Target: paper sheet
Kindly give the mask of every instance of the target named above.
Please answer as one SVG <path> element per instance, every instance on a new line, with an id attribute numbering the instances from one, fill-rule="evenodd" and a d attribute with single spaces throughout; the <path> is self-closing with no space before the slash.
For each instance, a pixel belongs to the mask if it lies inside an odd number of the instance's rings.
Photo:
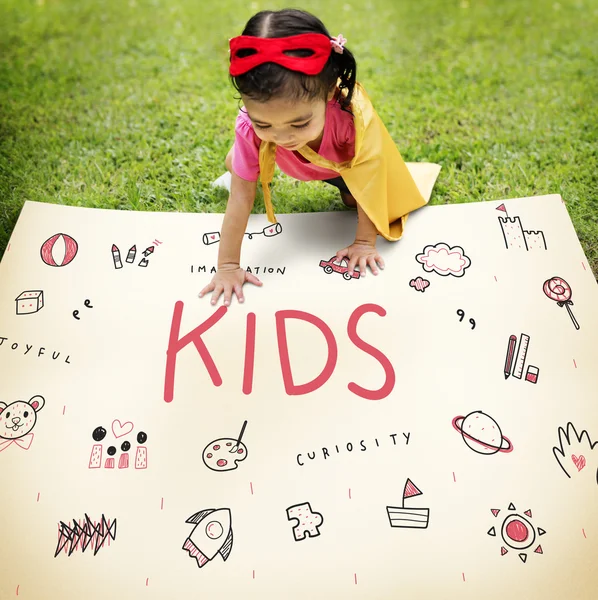
<path id="1" fill-rule="evenodd" d="M 387 266 L 378 277 L 352 278 L 330 258 L 354 235 L 354 212 L 280 216 L 278 228 L 259 215 L 250 217 L 241 263 L 264 281 L 263 289 L 246 286 L 246 303 L 225 309 L 196 298 L 215 268 L 222 215 L 107 211 L 26 202 L 0 267 L 0 507 L 0 598 L 129 598 L 303 598 L 594 598 L 598 582 L 597 385 L 598 289 L 559 195 L 483 203 L 425 207 L 410 216 L 402 241 L 378 244 Z"/>

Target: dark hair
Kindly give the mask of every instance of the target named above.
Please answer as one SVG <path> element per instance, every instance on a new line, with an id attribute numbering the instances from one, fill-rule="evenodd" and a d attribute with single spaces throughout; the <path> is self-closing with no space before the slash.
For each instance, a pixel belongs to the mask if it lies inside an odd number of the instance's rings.
<path id="1" fill-rule="evenodd" d="M 312 76 L 288 69 L 275 63 L 264 63 L 242 75 L 231 78 L 231 82 L 237 91 L 259 102 L 264 102 L 273 97 L 283 97 L 297 99 L 326 98 L 328 94 L 336 85 L 340 77 L 339 87 L 341 91 L 337 99 L 342 109 L 348 112 L 352 97 L 356 80 L 356 63 L 352 54 L 345 46 L 342 54 L 332 51 L 322 71 L 317 75 Z M 284 9 L 279 11 L 264 10 L 257 13 L 247 23 L 241 35 L 266 38 L 285 37 L 307 33 L 320 33 L 332 38 L 322 22 L 312 14 L 298 9 Z M 305 57 L 313 54 L 313 50 L 305 49 L 284 52 L 291 56 Z M 249 49 L 238 51 L 238 57 L 245 57 L 255 52 Z"/>

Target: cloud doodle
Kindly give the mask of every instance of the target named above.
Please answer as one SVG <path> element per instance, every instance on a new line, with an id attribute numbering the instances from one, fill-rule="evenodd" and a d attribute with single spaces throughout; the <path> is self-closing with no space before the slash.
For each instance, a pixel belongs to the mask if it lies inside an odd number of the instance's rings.
<path id="1" fill-rule="evenodd" d="M 436 243 L 438 244 L 425 246 L 422 252 L 415 257 L 416 261 L 422 264 L 423 269 L 427 272 L 435 272 L 439 275 L 444 276 L 452 275 L 456 277 L 462 277 L 466 269 L 471 265 L 471 261 L 460 246 L 451 247 L 445 243 Z"/>

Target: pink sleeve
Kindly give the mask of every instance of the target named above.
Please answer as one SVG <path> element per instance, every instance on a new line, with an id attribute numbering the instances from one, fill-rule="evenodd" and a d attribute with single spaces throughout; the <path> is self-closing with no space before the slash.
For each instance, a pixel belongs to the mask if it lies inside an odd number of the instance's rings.
<path id="1" fill-rule="evenodd" d="M 259 149 L 261 141 L 256 135 L 250 120 L 246 113 L 240 111 L 236 119 L 235 132 L 235 138 L 232 161 L 233 170 L 240 178 L 250 181 L 257 181 L 259 174 Z"/>

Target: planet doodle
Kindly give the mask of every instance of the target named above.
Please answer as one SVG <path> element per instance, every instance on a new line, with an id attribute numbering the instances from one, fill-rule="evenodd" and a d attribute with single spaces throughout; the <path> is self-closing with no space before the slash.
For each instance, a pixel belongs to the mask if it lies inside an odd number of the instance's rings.
<path id="1" fill-rule="evenodd" d="M 474 411 L 465 416 L 458 416 L 453 419 L 452 424 L 455 429 L 461 434 L 466 445 L 475 452 L 480 454 L 491 455 L 498 452 L 507 453 L 511 452 L 513 449 L 511 442 L 507 437 L 503 436 L 500 428 L 497 422 L 491 417 L 481 411 Z"/>

